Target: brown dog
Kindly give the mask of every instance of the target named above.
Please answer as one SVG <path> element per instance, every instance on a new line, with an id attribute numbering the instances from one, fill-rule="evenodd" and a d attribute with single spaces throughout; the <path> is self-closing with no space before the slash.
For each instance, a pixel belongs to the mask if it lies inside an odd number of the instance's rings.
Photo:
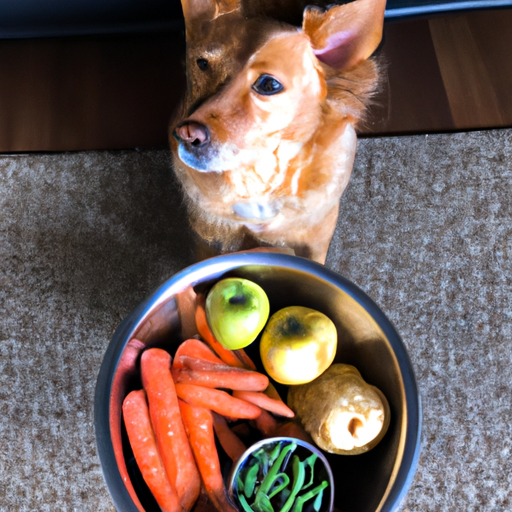
<path id="1" fill-rule="evenodd" d="M 385 0 L 360 0 L 330 8 L 306 7 L 303 13 L 302 29 L 281 21 L 279 17 L 293 22 L 297 8 L 304 8 L 296 0 L 290 5 L 262 0 L 182 0 L 186 26 L 188 87 L 181 114 L 171 138 L 175 170 L 187 195 L 192 226 L 202 238 L 211 244 L 218 244 L 221 253 L 247 248 L 252 244 L 292 249 L 297 254 L 323 263 L 336 225 L 340 198 L 350 178 L 356 147 L 355 126 L 362 116 L 368 98 L 374 90 L 377 82 L 377 65 L 369 58 L 379 44 L 382 36 Z"/>

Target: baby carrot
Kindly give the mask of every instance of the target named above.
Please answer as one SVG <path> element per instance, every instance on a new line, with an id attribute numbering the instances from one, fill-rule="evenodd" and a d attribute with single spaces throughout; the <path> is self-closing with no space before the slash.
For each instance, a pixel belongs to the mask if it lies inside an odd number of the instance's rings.
<path id="1" fill-rule="evenodd" d="M 245 451 L 246 446 L 240 439 L 230 428 L 225 418 L 214 412 L 212 413 L 213 419 L 213 424 L 215 433 L 222 447 L 226 453 L 232 460 L 235 463 Z"/>
<path id="2" fill-rule="evenodd" d="M 172 372 L 175 382 L 199 385 L 211 388 L 222 388 L 236 390 L 263 391 L 268 386 L 268 378 L 264 375 L 256 372 L 233 369 L 226 371 L 206 371 L 182 369 L 180 370 L 173 369 Z"/>
<path id="3" fill-rule="evenodd" d="M 181 355 L 181 361 L 184 367 L 190 369 L 204 371 L 228 371 L 232 370 L 245 371 L 249 371 L 239 368 L 233 367 L 227 364 L 222 361 L 219 363 L 197 358 L 184 355 Z"/>
<path id="4" fill-rule="evenodd" d="M 264 437 L 271 437 L 276 435 L 275 433 L 279 425 L 276 419 L 268 412 L 262 409 L 260 414 L 254 421 L 256 428 L 262 433 Z"/>
<path id="5" fill-rule="evenodd" d="M 241 361 L 245 368 L 252 370 L 256 370 L 257 369 L 255 364 L 243 349 L 239 349 L 234 351 L 239 360 Z"/>
<path id="6" fill-rule="evenodd" d="M 228 499 L 223 479 L 218 455 L 215 444 L 212 414 L 210 410 L 185 403 L 180 400 L 179 404 L 182 416 L 192 448 L 201 476 L 204 486 L 211 500 L 219 512 L 238 512 Z"/>
<path id="7" fill-rule="evenodd" d="M 176 352 L 173 361 L 173 368 L 184 368 L 183 358 L 188 357 L 208 361 L 212 363 L 225 364 L 221 359 L 217 357 L 211 349 L 203 341 L 192 338 L 181 343 Z"/>
<path id="8" fill-rule="evenodd" d="M 261 408 L 281 416 L 291 418 L 295 416 L 294 412 L 282 401 L 273 399 L 263 393 L 259 392 L 240 390 L 233 391 L 233 396 L 254 404 Z"/>
<path id="9" fill-rule="evenodd" d="M 136 461 L 143 478 L 163 512 L 183 512 L 177 493 L 168 480 L 162 461 L 157 449 L 155 436 L 151 425 L 145 392 L 141 389 L 128 394 L 123 402 L 122 410 L 128 438 Z"/>
<path id="10" fill-rule="evenodd" d="M 170 482 L 175 486 L 177 493 L 184 508 L 189 511 L 197 499 L 200 491 L 200 478 L 182 420 L 175 388 L 170 369 L 171 363 L 171 357 L 166 351 L 156 348 L 145 350 L 141 357 L 141 371 L 143 386 L 147 394 L 150 416 L 160 454 Z"/>
<path id="11" fill-rule="evenodd" d="M 314 443 L 310 435 L 297 423 L 294 421 L 290 420 L 278 425 L 277 428 L 273 431 L 272 435 L 277 436 L 290 437 L 303 440 L 310 443 L 314 444 Z"/>
<path id="12" fill-rule="evenodd" d="M 270 398 L 283 402 L 283 401 L 279 393 L 275 387 L 272 383 L 269 383 L 269 385 L 265 391 L 265 394 Z"/>
<path id="13" fill-rule="evenodd" d="M 238 399 L 233 397 L 225 391 L 189 384 L 178 383 L 175 385 L 177 396 L 182 400 L 192 405 L 205 408 L 210 409 L 224 416 L 242 419 L 254 419 L 258 417 L 262 411 L 260 408 L 243 400 Z"/>

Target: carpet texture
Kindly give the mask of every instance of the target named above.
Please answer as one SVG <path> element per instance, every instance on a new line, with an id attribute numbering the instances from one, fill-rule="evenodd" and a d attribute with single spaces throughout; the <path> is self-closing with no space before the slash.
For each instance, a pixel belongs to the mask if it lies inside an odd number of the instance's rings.
<path id="1" fill-rule="evenodd" d="M 413 512 L 466 511 L 506 512 L 512 509 L 512 475 L 509 470 L 512 444 L 512 349 L 512 196 L 512 129 L 446 135 L 412 136 L 361 140 L 351 183 L 344 195 L 337 229 L 326 265 L 356 283 L 376 301 L 396 326 L 409 350 L 423 400 L 423 439 L 418 471 L 400 510 Z M 79 512 L 115 512 L 96 455 L 93 420 L 93 401 L 96 378 L 108 341 L 121 320 L 162 282 L 195 260 L 193 247 L 179 188 L 173 179 L 167 150 L 0 156 L 0 512 L 68 511 Z"/>

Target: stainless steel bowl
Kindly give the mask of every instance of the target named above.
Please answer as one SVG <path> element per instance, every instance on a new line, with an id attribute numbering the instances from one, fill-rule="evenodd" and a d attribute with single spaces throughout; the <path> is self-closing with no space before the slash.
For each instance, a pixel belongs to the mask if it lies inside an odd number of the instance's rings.
<path id="1" fill-rule="evenodd" d="M 358 456 L 326 455 L 335 479 L 335 510 L 356 512 L 389 512 L 397 510 L 412 481 L 420 452 L 421 408 L 417 386 L 408 355 L 398 333 L 382 311 L 367 295 L 351 282 L 321 265 L 301 258 L 272 252 L 247 252 L 219 256 L 188 267 L 167 281 L 125 319 L 114 334 L 105 354 L 98 378 L 95 399 L 95 425 L 98 451 L 105 479 L 118 512 L 149 512 L 157 510 L 150 494 L 146 492 L 133 462 L 122 423 L 121 402 L 130 390 L 141 387 L 138 366 L 140 353 L 148 346 L 165 347 L 172 352 L 183 339 L 193 334 L 194 329 L 190 306 L 194 293 L 205 290 L 218 279 L 229 276 L 245 277 L 258 283 L 267 291 L 272 312 L 289 305 L 300 305 L 320 310 L 333 320 L 339 332 L 339 344 L 335 362 L 349 363 L 357 367 L 366 381 L 378 387 L 387 397 L 391 410 L 391 424 L 385 437 L 373 450 Z M 258 349 L 253 343 L 251 356 L 258 360 Z"/>

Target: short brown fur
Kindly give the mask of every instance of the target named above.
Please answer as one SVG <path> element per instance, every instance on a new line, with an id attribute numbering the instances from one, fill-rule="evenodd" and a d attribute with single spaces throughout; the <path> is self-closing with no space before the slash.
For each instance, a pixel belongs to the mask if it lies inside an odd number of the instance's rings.
<path id="1" fill-rule="evenodd" d="M 384 0 L 357 0 L 350 6 L 341 6 L 327 10 L 306 9 L 302 30 L 266 16 L 269 8 L 262 2 L 250 0 L 250 10 L 235 0 L 182 0 L 187 30 L 187 94 L 172 131 L 171 142 L 175 171 L 183 186 L 188 202 L 191 224 L 201 238 L 224 253 L 257 246 L 270 246 L 289 249 L 297 254 L 323 263 L 336 225 L 340 198 L 349 180 L 356 149 L 355 125 L 364 117 L 365 108 L 378 82 L 378 68 L 374 60 L 368 58 L 381 40 Z M 285 88 L 271 95 L 261 94 L 256 81 L 263 76 L 275 77 Z M 293 8 L 286 11 L 291 18 Z"/>

